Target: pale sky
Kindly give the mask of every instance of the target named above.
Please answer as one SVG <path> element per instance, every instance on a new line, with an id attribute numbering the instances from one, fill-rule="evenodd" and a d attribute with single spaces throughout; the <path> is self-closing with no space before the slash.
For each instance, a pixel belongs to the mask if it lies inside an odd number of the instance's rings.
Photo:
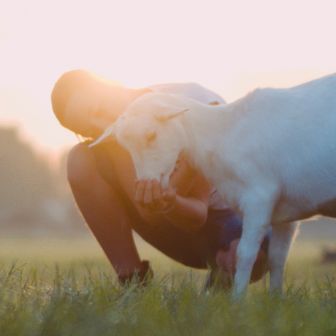
<path id="1" fill-rule="evenodd" d="M 218 92 L 229 102 L 258 87 L 284 87 L 293 85 L 331 73 L 336 72 L 336 1 L 254 0 L 249 1 L 201 0 L 109 0 L 80 1 L 62 0 L 55 1 L 41 0 L 0 0 L 0 124 L 19 124 L 24 135 L 43 151 L 56 152 L 77 142 L 75 136 L 58 124 L 51 111 L 50 94 L 53 84 L 62 73 L 70 69 L 84 68 L 110 79 L 117 80 L 127 85 L 138 87 L 156 83 L 194 81 Z"/>

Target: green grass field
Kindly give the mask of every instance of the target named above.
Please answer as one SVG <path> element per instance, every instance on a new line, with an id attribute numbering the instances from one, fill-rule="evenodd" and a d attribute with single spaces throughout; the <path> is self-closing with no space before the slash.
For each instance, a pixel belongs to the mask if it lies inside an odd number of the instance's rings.
<path id="1" fill-rule="evenodd" d="M 142 243 L 139 244 L 142 256 L 151 260 L 155 275 L 154 281 L 144 290 L 131 285 L 127 288 L 120 288 L 110 267 L 96 243 L 92 240 L 65 241 L 55 240 L 27 240 L 17 239 L 0 241 L 0 335 L 44 335 L 48 336 L 71 335 L 193 335 L 336 335 L 336 285 L 334 279 L 336 265 L 321 265 L 319 261 L 322 242 L 297 242 L 292 250 L 287 269 L 286 280 L 286 294 L 281 298 L 268 296 L 265 291 L 266 280 L 251 286 L 247 298 L 240 303 L 232 303 L 228 294 L 213 292 L 204 293 L 201 289 L 206 273 L 202 271 L 195 271 L 176 264 Z"/>

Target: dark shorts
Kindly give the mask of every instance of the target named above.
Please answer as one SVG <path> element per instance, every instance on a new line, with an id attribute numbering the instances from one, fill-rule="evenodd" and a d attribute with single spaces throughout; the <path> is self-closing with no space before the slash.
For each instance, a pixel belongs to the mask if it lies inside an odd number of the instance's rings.
<path id="1" fill-rule="evenodd" d="M 241 237 L 242 231 L 242 220 L 235 212 L 230 209 L 216 210 L 209 209 L 207 220 L 203 227 L 198 232 L 186 232 L 175 226 L 167 219 L 163 217 L 161 225 L 154 226 L 144 221 L 139 215 L 119 187 L 112 170 L 109 158 L 109 151 L 103 146 L 96 146 L 94 150 L 98 168 L 100 173 L 105 180 L 119 190 L 120 195 L 132 218 L 132 227 L 143 239 L 163 253 L 171 258 L 188 266 L 198 268 L 206 268 L 215 264 L 215 257 L 218 249 L 228 249 L 232 241 Z M 261 248 L 267 253 L 269 241 L 269 234 L 263 241 Z"/>
<path id="2" fill-rule="evenodd" d="M 134 228 L 137 233 L 149 243 L 168 256 L 188 266 L 199 268 L 205 268 L 215 265 L 215 260 L 216 252 L 220 249 L 228 250 L 232 241 L 240 238 L 242 233 L 242 222 L 239 216 L 230 209 L 220 210 L 213 210 L 209 209 L 207 220 L 203 227 L 198 232 L 186 232 L 176 227 L 167 220 L 163 218 L 162 224 L 152 229 L 148 224 L 139 222 L 134 224 Z M 269 234 L 263 240 L 261 247 L 267 254 L 269 242 Z"/>

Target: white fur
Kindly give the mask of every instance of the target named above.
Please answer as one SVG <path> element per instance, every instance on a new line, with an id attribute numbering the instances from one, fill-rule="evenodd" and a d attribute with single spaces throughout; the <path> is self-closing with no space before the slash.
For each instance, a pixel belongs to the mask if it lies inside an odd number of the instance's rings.
<path id="1" fill-rule="evenodd" d="M 118 141 L 129 151 L 133 159 L 138 179 L 157 179 L 166 184 L 180 152 L 184 151 L 190 159 L 216 187 L 231 207 L 241 212 L 243 216 L 243 233 L 238 249 L 238 261 L 234 284 L 234 296 L 239 297 L 245 292 L 261 241 L 272 223 L 273 227 L 269 253 L 271 278 L 270 285 L 272 290 L 281 290 L 284 266 L 295 225 L 291 222 L 318 214 L 318 207 L 336 199 L 336 74 L 288 89 L 259 89 L 231 104 L 219 106 L 209 106 L 181 96 L 156 93 L 147 94 L 136 100 L 118 120 L 98 139 L 96 143 L 111 135 L 116 136 Z"/>

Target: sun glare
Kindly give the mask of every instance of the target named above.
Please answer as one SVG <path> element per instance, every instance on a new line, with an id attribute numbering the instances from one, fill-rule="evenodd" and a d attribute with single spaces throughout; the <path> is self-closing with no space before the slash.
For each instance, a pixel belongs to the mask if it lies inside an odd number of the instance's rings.
<path id="1" fill-rule="evenodd" d="M 128 0 L 123 1 L 69 2 L 64 0 L 54 3 L 37 0 L 24 4 L 18 0 L 5 3 L 0 13 L 1 76 L 0 81 L 0 122 L 17 121 L 34 142 L 47 150 L 52 149 L 57 150 L 74 143 L 75 138 L 59 125 L 51 112 L 50 93 L 54 83 L 62 73 L 71 69 L 87 69 L 107 79 L 133 87 L 142 87 L 158 83 L 177 82 L 197 82 L 220 94 L 228 101 L 233 101 L 256 87 L 273 86 L 284 87 L 293 85 L 336 71 L 336 48 L 333 43 L 336 23 L 334 16 L 336 5 L 333 1 L 294 1 L 285 0 L 280 2 L 261 0 L 251 2 L 243 1 L 219 1 L 214 0 L 194 2 L 173 0 L 168 2 L 149 0 L 139 2 Z"/>

